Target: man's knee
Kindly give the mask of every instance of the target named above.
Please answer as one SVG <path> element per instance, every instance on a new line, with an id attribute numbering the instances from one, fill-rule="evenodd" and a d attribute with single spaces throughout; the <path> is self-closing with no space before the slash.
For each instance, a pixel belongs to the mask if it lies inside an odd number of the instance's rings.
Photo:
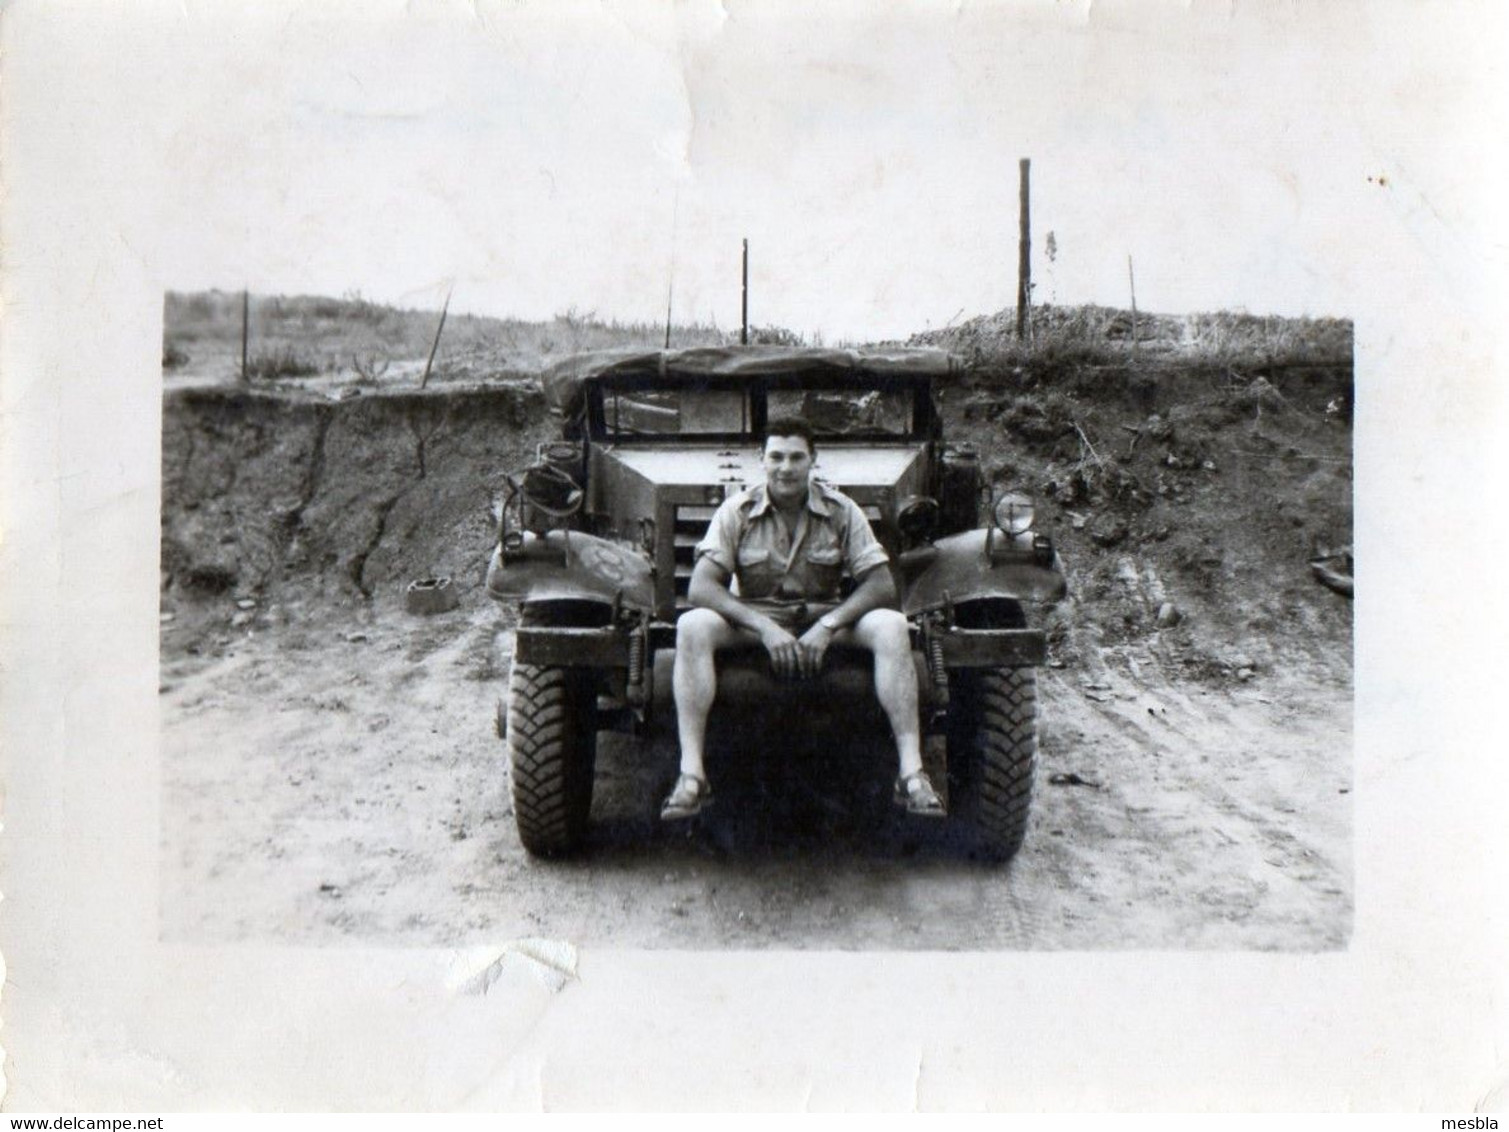
<path id="1" fill-rule="evenodd" d="M 887 609 L 876 609 L 868 612 L 862 617 L 856 628 L 877 655 L 899 656 L 911 653 L 911 642 L 909 625 L 904 615 L 897 610 Z"/>
<path id="2" fill-rule="evenodd" d="M 728 624 L 720 614 L 708 609 L 697 608 L 689 610 L 682 614 L 677 623 L 676 648 L 678 654 L 689 652 L 711 652 L 719 639 L 727 632 Z"/>

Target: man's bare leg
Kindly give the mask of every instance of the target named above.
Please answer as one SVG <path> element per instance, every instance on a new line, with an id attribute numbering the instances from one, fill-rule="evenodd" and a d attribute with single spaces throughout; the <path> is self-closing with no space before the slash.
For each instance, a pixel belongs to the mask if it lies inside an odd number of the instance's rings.
<path id="1" fill-rule="evenodd" d="M 680 773 L 705 780 L 705 736 L 708 718 L 716 693 L 717 683 L 715 657 L 717 651 L 735 642 L 740 632 L 717 613 L 706 609 L 692 609 L 683 614 L 678 622 L 673 681 L 680 749 Z"/>
<path id="2" fill-rule="evenodd" d="M 898 775 L 903 778 L 909 777 L 922 769 L 918 690 L 907 621 L 900 612 L 888 608 L 868 611 L 852 628 L 853 640 L 873 653 L 876 695 L 889 720 L 898 747 Z"/>
<path id="3" fill-rule="evenodd" d="M 923 769 L 917 682 L 911 651 L 909 628 L 904 616 L 895 610 L 877 609 L 866 613 L 853 628 L 853 639 L 873 652 L 876 695 L 886 713 L 896 739 L 898 754 L 897 802 L 904 803 L 909 813 L 935 817 L 944 816 L 944 805 Z"/>

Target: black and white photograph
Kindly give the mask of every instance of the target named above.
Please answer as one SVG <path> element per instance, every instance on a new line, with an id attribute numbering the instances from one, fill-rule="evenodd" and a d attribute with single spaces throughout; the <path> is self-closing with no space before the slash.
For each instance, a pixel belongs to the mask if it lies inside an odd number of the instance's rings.
<path id="1" fill-rule="evenodd" d="M 813 345 L 794 329 L 734 326 L 625 324 L 571 315 L 539 323 L 350 299 L 171 292 L 165 300 L 163 470 L 164 933 L 185 938 L 465 942 L 500 931 L 659 947 L 989 948 L 1202 947 L 1296 950 L 1344 947 L 1351 919 L 1351 327 L 1344 319 L 1181 314 L 1023 302 L 897 341 Z M 1023 219 L 1022 296 L 1036 248 Z M 783 491 L 795 506 L 779 528 L 767 521 Z M 897 657 L 871 638 L 901 631 Z"/>
<path id="2" fill-rule="evenodd" d="M 1503 108 L 1481 94 L 1494 39 L 1468 31 L 1482 7 L 1255 4 L 429 4 L 11 8 L 5 81 L 48 132 L 6 118 L 6 154 L 23 172 L 5 202 L 9 444 L 7 702 L 51 705 L 8 727 L 6 1046 L 20 1059 L 7 1105 L 186 1108 L 1395 1108 L 1468 1111 L 1494 1093 L 1492 978 L 1503 923 L 1485 899 L 1456 951 L 1436 904 L 1497 884 L 1485 734 L 1441 697 L 1491 704 L 1494 660 L 1450 670 L 1433 658 L 1451 642 L 1496 635 L 1497 596 L 1469 615 L 1452 604 L 1484 561 L 1458 540 L 1489 494 L 1494 342 L 1480 333 L 1504 254 L 1477 180 L 1452 165 Z M 27 998 L 28 957 L 85 953 L 123 947 L 120 980 L 57 965 Z M 1383 1033 L 1462 1030 L 1391 1079 Z M 683 1046 L 707 1075 L 681 1091 L 648 1068 Z M 1146 1013 L 1154 1073 L 1139 1077 L 1120 1042 Z M 994 1075 L 1016 1020 L 1034 1049 L 1030 1070 Z M 697 1042 L 725 1026 L 752 1035 L 746 1060 Z M 1465 984 L 1488 996 L 1459 1016 L 1438 987 Z M 958 1046 L 984 1002 L 998 1003 L 973 1053 Z M 318 1082 L 297 1067 L 334 1047 L 338 1066 Z M 691 1030 L 636 1010 L 657 995 Z M 28 1037 L 56 1054 L 28 1077 Z M 267 1036 L 292 1030 L 294 1044 L 260 1061 Z M 236 1082 L 250 1059 L 261 1098 Z"/>

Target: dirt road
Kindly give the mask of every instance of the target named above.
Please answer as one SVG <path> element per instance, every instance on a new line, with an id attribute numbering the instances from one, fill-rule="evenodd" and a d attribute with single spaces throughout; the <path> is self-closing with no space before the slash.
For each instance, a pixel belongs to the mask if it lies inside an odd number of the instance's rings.
<path id="1" fill-rule="evenodd" d="M 1166 681 L 1157 638 L 1100 652 L 1094 664 L 1042 671 L 1042 755 L 1034 815 L 1025 848 L 1008 868 L 977 862 L 949 825 L 906 823 L 887 808 L 889 753 L 858 744 L 838 754 L 785 746 L 758 765 L 723 769 L 718 807 L 694 830 L 662 829 L 654 810 L 674 771 L 674 745 L 662 738 L 644 754 L 619 736 L 602 737 L 590 850 L 572 863 L 541 863 L 524 855 L 513 826 L 503 748 L 492 728 L 505 671 L 495 649 L 498 613 L 473 589 L 457 612 L 428 619 L 410 615 L 387 593 L 369 605 L 265 605 L 235 612 L 186 609 L 164 615 L 162 935 L 173 940 L 436 946 L 542 935 L 609 947 L 869 949 L 1091 948 L 1326 949 L 1346 946 L 1352 916 L 1350 671 L 1267 669 L 1239 686 Z"/>

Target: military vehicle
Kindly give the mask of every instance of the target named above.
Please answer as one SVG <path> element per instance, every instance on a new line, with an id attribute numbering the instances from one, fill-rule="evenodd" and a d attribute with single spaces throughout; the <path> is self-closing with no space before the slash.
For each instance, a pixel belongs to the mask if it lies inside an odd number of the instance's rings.
<path id="1" fill-rule="evenodd" d="M 530 854 L 555 857 L 578 849 L 587 832 L 598 731 L 612 729 L 647 735 L 656 712 L 675 714 L 665 687 L 655 696 L 657 658 L 668 673 L 698 542 L 724 498 L 763 481 L 760 438 L 766 420 L 798 414 L 818 432 L 815 474 L 859 503 L 888 554 L 901 606 L 912 628 L 925 735 L 946 735 L 949 820 L 968 823 L 986 854 L 1004 860 L 1017 851 L 1026 833 L 1038 747 L 1036 667 L 1045 661 L 1045 633 L 1033 620 L 1066 593 L 1065 579 L 1050 538 L 1035 529 L 1031 497 L 987 486 L 975 451 L 943 438 L 937 398 L 942 381 L 959 369 L 959 359 L 937 349 L 830 350 L 765 345 L 583 355 L 546 372 L 542 385 L 561 422 L 561 440 L 541 445 L 535 464 L 509 476 L 486 582 L 490 597 L 519 607 L 507 693 L 499 708 L 498 731 L 507 744 L 517 831 Z M 715 713 L 759 709 L 786 726 L 848 726 L 808 707 L 875 700 L 869 656 L 835 646 L 807 689 L 776 680 L 763 648 L 720 655 Z M 895 750 L 880 746 L 877 766 L 892 767 Z"/>

